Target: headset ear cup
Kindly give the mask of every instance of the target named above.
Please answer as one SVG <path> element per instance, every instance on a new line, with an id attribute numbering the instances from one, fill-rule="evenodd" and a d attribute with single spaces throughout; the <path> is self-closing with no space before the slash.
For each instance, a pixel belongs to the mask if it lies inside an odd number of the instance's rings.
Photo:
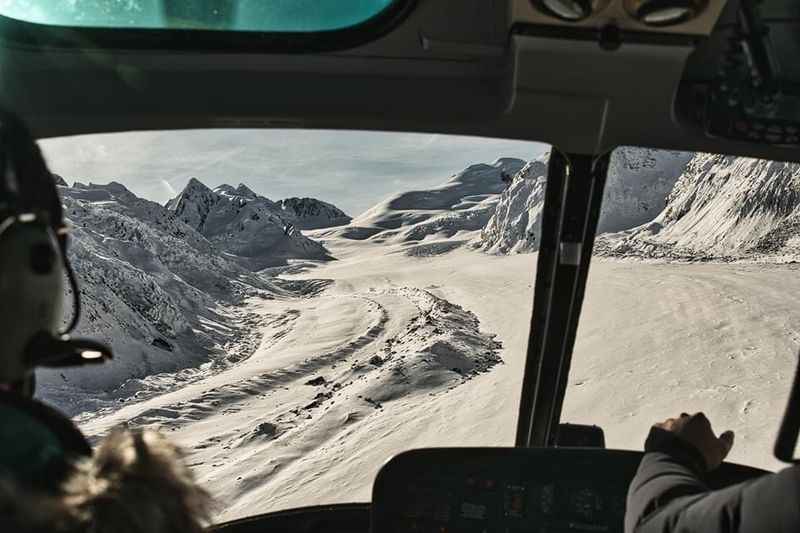
<path id="1" fill-rule="evenodd" d="M 59 246 L 52 230 L 46 224 L 34 222 L 29 223 L 17 222 L 6 228 L 0 236 L 0 295 L 0 301 L 11 303 L 0 307 L 0 323 L 3 327 L 4 339 L 0 346 L 0 382 L 9 383 L 18 382 L 29 378 L 33 368 L 27 356 L 27 349 L 32 339 L 42 332 L 58 337 L 63 310 L 62 306 L 64 294 L 64 267 Z M 37 269 L 31 258 L 45 253 L 51 263 L 47 269 Z"/>

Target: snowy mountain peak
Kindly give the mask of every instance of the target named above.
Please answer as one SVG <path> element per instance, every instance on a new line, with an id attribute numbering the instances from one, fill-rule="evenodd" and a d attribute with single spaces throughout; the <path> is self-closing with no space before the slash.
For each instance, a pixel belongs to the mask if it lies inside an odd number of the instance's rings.
<path id="1" fill-rule="evenodd" d="M 209 197 L 214 194 L 211 189 L 199 180 L 193 177 L 189 179 L 189 180 L 180 195 L 176 198 L 170 201 L 171 202 L 182 198 L 201 197 Z"/>
<path id="2" fill-rule="evenodd" d="M 301 229 L 317 229 L 344 225 L 349 223 L 352 219 L 348 215 L 334 205 L 312 198 L 305 197 L 301 198 L 295 197 L 277 201 L 277 207 L 282 210 L 283 214 L 297 227 Z"/>
<path id="3" fill-rule="evenodd" d="M 115 195 L 131 198 L 129 197 L 136 197 L 129 189 L 119 182 L 112 181 L 106 184 L 98 184 L 90 183 L 87 188 L 98 189 L 102 189 L 107 191 Z"/>
<path id="4" fill-rule="evenodd" d="M 546 176 L 548 168 L 547 160 L 549 159 L 549 153 L 539 158 L 529 161 L 520 171 L 518 176 L 522 179 L 538 178 L 542 176 Z"/>
<path id="5" fill-rule="evenodd" d="M 241 183 L 236 187 L 234 187 L 228 184 L 224 184 L 217 187 L 212 192 L 231 198 L 237 198 L 245 200 L 253 200 L 259 198 L 259 196 L 245 185 Z"/>
<path id="6" fill-rule="evenodd" d="M 171 200 L 166 204 L 166 208 L 175 214 L 178 218 L 191 227 L 201 232 L 210 211 L 220 198 L 219 194 L 215 193 L 204 184 L 195 178 L 191 178 L 179 196 Z"/>
<path id="7" fill-rule="evenodd" d="M 599 233 L 624 230 L 652 220 L 666 206 L 666 200 L 693 154 L 681 152 L 624 147 L 614 151 L 611 159 L 598 228 Z M 480 246 L 492 253 L 517 253 L 537 250 L 546 179 L 548 154 L 526 164 L 513 178 L 507 190 L 503 192 L 495 214 L 482 231 Z"/>
<path id="8" fill-rule="evenodd" d="M 254 199 L 259 196 L 244 184 L 240 183 L 235 190 L 237 195 L 247 198 Z"/>
<path id="9" fill-rule="evenodd" d="M 180 205 L 193 202 L 199 202 L 205 204 L 213 203 L 218 195 L 196 178 L 190 178 L 186 185 L 179 195 L 167 202 L 166 207 L 173 211 L 178 210 Z M 183 209 L 187 209 L 184 205 Z"/>
<path id="10" fill-rule="evenodd" d="M 457 180 L 484 180 L 489 175 L 512 175 L 517 173 L 526 163 L 525 161 L 517 158 L 504 157 L 498 159 L 491 163 L 479 163 L 471 165 L 455 175 L 452 179 Z"/>
<path id="11" fill-rule="evenodd" d="M 390 197 L 361 214 L 348 225 L 334 233 L 350 239 L 400 243 L 405 247 L 404 254 L 426 256 L 448 252 L 469 242 L 483 229 L 495 210 L 500 194 L 507 188 L 510 178 L 524 167 L 527 162 L 516 158 L 500 158 L 491 163 L 474 164 L 453 175 L 442 185 L 428 189 L 407 191 Z"/>
<path id="12" fill-rule="evenodd" d="M 188 182 L 184 190 L 193 190 L 193 189 L 205 191 L 210 191 L 210 189 L 203 183 L 195 177 L 191 177 Z"/>
<path id="13" fill-rule="evenodd" d="M 231 224 L 235 224 L 236 232 L 246 231 L 245 226 L 251 227 L 267 224 L 280 229 L 281 233 L 288 232 L 287 227 L 299 229 L 317 229 L 342 225 L 350 222 L 350 217 L 333 205 L 313 198 L 290 198 L 276 203 L 265 197 L 258 194 L 241 182 L 236 188 L 228 184 L 219 185 L 213 191 L 196 179 L 192 178 L 180 195 L 167 203 L 167 208 L 183 221 L 210 238 L 230 235 Z"/>
<path id="14" fill-rule="evenodd" d="M 159 205 L 139 198 L 122 184 L 117 182 L 112 182 L 105 184 L 100 184 L 75 182 L 73 186 L 61 185 L 62 189 L 60 191 L 63 196 L 79 200 L 93 202 L 117 202 L 123 208 L 130 208 L 134 209 L 143 205 L 148 204 Z"/>
<path id="15" fill-rule="evenodd" d="M 514 253 L 530 251 L 538 248 L 537 240 L 540 231 L 541 213 L 543 208 L 547 171 L 546 160 L 550 154 L 545 155 L 525 164 L 514 174 L 508 187 L 502 192 L 495 211 L 481 232 L 479 245 L 491 253 Z"/>
<path id="16" fill-rule="evenodd" d="M 167 204 L 167 208 L 179 219 L 197 231 L 221 249 L 244 260 L 249 268 L 256 270 L 282 263 L 288 258 L 324 259 L 329 256 L 321 244 L 306 237 L 292 228 L 303 229 L 308 226 L 301 225 L 294 213 L 289 213 L 276 203 L 254 192 L 242 183 L 237 186 L 221 185 L 212 190 L 193 178 L 181 194 Z M 325 227 L 332 224 L 321 222 L 316 227 Z"/>
<path id="17" fill-rule="evenodd" d="M 527 163 L 525 161 L 517 158 L 505 157 L 501 157 L 494 161 L 491 166 L 505 170 L 509 170 L 511 171 L 515 170 L 517 171 Z"/>
<path id="18" fill-rule="evenodd" d="M 214 188 L 213 192 L 224 195 L 228 196 L 232 196 L 236 195 L 236 188 L 230 185 L 226 184 L 222 184 Z"/>
<path id="19" fill-rule="evenodd" d="M 800 251 L 800 165 L 796 164 L 712 154 L 696 154 L 688 164 L 669 195 L 665 209 L 648 223 L 617 234 L 605 236 L 599 242 L 599 253 L 653 257 L 703 258 L 716 257 L 734 258 L 749 255 L 796 256 Z"/>

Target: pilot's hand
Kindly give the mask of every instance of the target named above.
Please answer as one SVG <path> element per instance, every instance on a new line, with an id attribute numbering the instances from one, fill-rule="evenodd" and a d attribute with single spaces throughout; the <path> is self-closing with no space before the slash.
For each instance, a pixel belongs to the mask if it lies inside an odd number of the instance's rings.
<path id="1" fill-rule="evenodd" d="M 723 432 L 719 437 L 715 436 L 710 423 L 705 414 L 701 412 L 691 415 L 682 413 L 678 419 L 670 418 L 663 422 L 654 425 L 659 428 L 673 433 L 679 438 L 696 448 L 704 457 L 708 470 L 714 470 L 719 466 L 731 450 L 734 440 L 734 434 L 731 430 Z"/>

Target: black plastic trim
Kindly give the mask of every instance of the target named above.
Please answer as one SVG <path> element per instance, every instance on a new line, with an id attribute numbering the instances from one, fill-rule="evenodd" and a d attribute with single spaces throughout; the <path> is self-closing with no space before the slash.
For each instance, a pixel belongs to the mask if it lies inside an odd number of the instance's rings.
<path id="1" fill-rule="evenodd" d="M 582 237 L 581 261 L 574 276 L 574 288 L 572 305 L 567 316 L 568 323 L 566 328 L 564 344 L 565 348 L 560 363 L 557 378 L 555 393 L 551 395 L 553 403 L 551 407 L 550 434 L 548 438 L 548 445 L 554 445 L 561 414 L 571 368 L 571 363 L 584 296 L 604 193 L 611 153 L 598 156 L 581 156 L 581 162 L 585 167 L 582 173 L 588 182 L 583 184 L 586 196 L 580 199 L 580 203 L 575 198 L 571 206 L 569 202 L 565 213 L 584 212 L 574 217 L 566 227 L 562 238 L 568 239 Z M 569 235 L 567 229 L 574 234 Z"/>
<path id="2" fill-rule="evenodd" d="M 798 365 L 785 412 L 774 447 L 774 454 L 777 459 L 787 463 L 800 464 L 800 459 L 796 458 L 794 454 L 798 443 L 798 435 L 800 435 L 800 354 L 798 357 Z"/>
<path id="3" fill-rule="evenodd" d="M 262 52 L 292 54 L 327 52 L 353 48 L 375 40 L 387 34 L 403 22 L 416 6 L 418 0 L 398 0 L 383 11 L 359 24 L 342 29 L 313 32 L 271 32 L 178 29 L 110 28 L 59 26 L 28 22 L 0 15 L 0 40 L 8 44 L 14 45 L 68 49 L 93 49 L 146 50 L 225 52 L 233 53 L 250 52 Z"/>
<path id="4" fill-rule="evenodd" d="M 553 148 L 549 158 L 544 208 L 541 217 L 541 233 L 534 290 L 534 301 L 527 345 L 527 351 L 517 424 L 516 445 L 523 447 L 530 446 L 531 430 L 537 391 L 542 368 L 542 360 L 549 318 L 549 311 L 552 301 L 558 239 L 560 232 L 560 210 L 552 207 L 562 206 L 566 181 L 568 161 L 562 153 Z"/>
<path id="5" fill-rule="evenodd" d="M 582 305 L 606 178 L 610 153 L 599 156 L 575 154 L 564 154 L 554 149 L 551 153 L 546 186 L 534 302 L 517 426 L 516 447 L 545 447 L 554 445 L 563 402 Z"/>
<path id="6" fill-rule="evenodd" d="M 603 42 L 605 34 L 608 28 L 600 28 L 554 25 L 536 25 L 525 23 L 516 23 L 512 26 L 511 33 L 519 35 L 576 41 L 594 41 L 599 43 Z M 628 43 L 633 44 L 649 44 L 661 46 L 695 46 L 706 38 L 693 35 L 669 33 L 654 31 L 632 31 L 620 29 L 616 33 L 619 39 L 620 44 Z"/>
<path id="7" fill-rule="evenodd" d="M 371 503 L 347 503 L 343 504 L 319 505 L 285 510 L 251 516 L 214 525 L 208 528 L 209 533 L 261 533 L 265 532 L 274 533 L 327 533 L 345 531 L 356 533 L 366 533 L 369 528 Z"/>

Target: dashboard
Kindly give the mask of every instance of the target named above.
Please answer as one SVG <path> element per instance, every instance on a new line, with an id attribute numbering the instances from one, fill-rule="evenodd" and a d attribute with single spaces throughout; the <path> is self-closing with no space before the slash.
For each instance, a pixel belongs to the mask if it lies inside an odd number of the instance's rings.
<path id="1" fill-rule="evenodd" d="M 413 450 L 395 457 L 378 473 L 373 490 L 372 515 L 372 532 L 377 533 L 450 533 L 622 532 L 628 486 L 638 467 L 643 453 L 600 449 L 568 448 L 535 449 L 515 448 L 454 448 Z M 714 473 L 711 483 L 718 488 L 763 475 L 764 471 L 738 465 L 726 464 Z"/>
<path id="2" fill-rule="evenodd" d="M 610 450 L 599 448 L 433 448 L 403 452 L 387 462 L 376 476 L 371 503 L 331 505 L 302 508 L 254 516 L 213 526 L 209 530 L 219 533 L 532 533 L 591 532 L 613 533 L 622 531 L 627 490 L 642 457 L 642 452 Z M 709 483 L 712 488 L 721 488 L 764 475 L 766 471 L 729 463 L 725 463 L 710 476 Z"/>

